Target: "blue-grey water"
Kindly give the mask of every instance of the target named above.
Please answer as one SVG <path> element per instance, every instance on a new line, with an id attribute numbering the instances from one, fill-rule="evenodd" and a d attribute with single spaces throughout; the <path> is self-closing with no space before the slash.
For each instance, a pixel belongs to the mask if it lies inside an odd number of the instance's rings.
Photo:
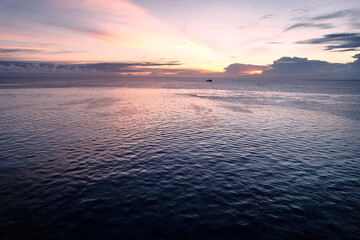
<path id="1" fill-rule="evenodd" d="M 360 81 L 248 81 L 217 79 L 208 84 L 202 79 L 102 79 L 3 78 L 0 83 L 0 239 L 360 239 Z"/>

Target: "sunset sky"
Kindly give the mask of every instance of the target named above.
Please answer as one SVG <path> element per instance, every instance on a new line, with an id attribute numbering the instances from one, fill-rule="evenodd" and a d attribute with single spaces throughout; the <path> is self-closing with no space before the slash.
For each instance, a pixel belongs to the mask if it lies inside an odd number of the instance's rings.
<path id="1" fill-rule="evenodd" d="M 110 0 L 106 1 L 94 0 L 0 0 L 0 72 L 7 72 L 26 71 L 30 72 L 36 69 L 49 70 L 50 63 L 56 66 L 56 71 L 68 69 L 114 72 L 121 74 L 148 75 L 189 75 L 193 76 L 211 73 L 233 76 L 275 71 L 275 68 L 285 62 L 289 65 L 294 63 L 305 64 L 320 73 L 329 72 L 345 73 L 352 77 L 359 73 L 360 27 L 360 5 L 359 0 L 312 1 L 308 0 L 298 1 L 280 0 L 276 1 L 260 0 L 249 1 L 233 0 Z"/>

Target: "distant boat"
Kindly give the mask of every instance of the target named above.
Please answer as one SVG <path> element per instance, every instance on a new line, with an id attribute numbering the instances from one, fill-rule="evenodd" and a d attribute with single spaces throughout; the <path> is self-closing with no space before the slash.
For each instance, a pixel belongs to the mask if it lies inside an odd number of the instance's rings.
<path id="1" fill-rule="evenodd" d="M 207 79 L 206 82 L 212 82 L 212 79 Z"/>

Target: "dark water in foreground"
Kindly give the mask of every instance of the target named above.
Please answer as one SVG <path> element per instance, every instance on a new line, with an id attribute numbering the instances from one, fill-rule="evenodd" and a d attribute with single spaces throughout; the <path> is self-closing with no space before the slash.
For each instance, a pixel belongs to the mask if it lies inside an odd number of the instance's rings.
<path id="1" fill-rule="evenodd" d="M 195 79 L 150 81 L 141 80 L 113 82 L 100 87 L 68 81 L 66 86 L 53 84 L 51 80 L 34 84 L 21 84 L 13 85 L 2 82 L 0 93 L 0 239 L 248 239 L 360 239 L 360 81 L 306 81 L 274 83 L 265 82 L 217 81 L 209 84 Z"/>

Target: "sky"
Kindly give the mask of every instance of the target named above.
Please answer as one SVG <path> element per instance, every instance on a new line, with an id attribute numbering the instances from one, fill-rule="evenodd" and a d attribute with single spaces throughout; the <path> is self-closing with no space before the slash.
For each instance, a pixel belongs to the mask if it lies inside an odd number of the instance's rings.
<path id="1" fill-rule="evenodd" d="M 111 0 L 104 1 L 96 0 L 0 0 L 0 74 L 98 74 L 103 73 L 124 76 L 204 76 L 223 77 L 266 76 L 290 76 L 295 74 L 310 78 L 316 76 L 323 78 L 359 78 L 360 74 L 360 0 L 343 0 L 325 1 L 255 0 L 251 1 L 237 0 Z"/>

